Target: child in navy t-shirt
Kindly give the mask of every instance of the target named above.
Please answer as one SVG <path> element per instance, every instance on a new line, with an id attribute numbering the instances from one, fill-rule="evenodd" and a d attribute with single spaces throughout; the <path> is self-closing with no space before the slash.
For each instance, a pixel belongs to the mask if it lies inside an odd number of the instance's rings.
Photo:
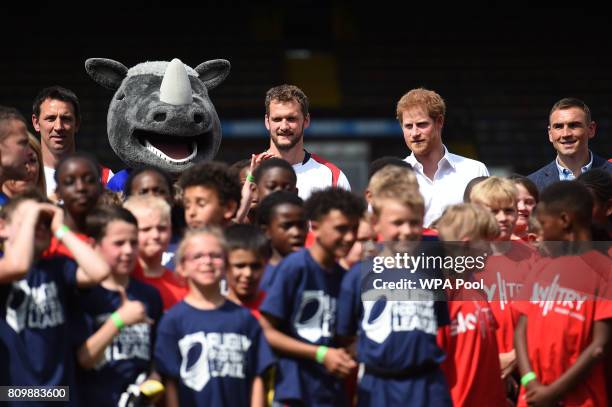
<path id="1" fill-rule="evenodd" d="M 88 233 L 95 241 L 95 248 L 111 267 L 111 274 L 98 286 L 80 294 L 80 307 L 84 314 L 87 329 L 91 336 L 87 340 L 79 349 L 77 356 L 82 369 L 77 377 L 82 404 L 89 406 L 116 406 L 129 385 L 134 383 L 141 374 L 151 374 L 155 326 L 162 313 L 162 299 L 155 288 L 130 278 L 138 256 L 138 228 L 136 218 L 126 209 L 108 206 L 96 208 L 88 217 L 87 225 Z"/>
<path id="2" fill-rule="evenodd" d="M 68 300 L 76 287 L 92 286 L 108 276 L 109 268 L 99 254 L 73 234 L 63 223 L 63 211 L 51 204 L 37 192 L 33 191 L 15 198 L 3 207 L 4 222 L 2 226 L 3 236 L 11 236 L 20 227 L 19 222 L 32 222 L 30 231 L 33 243 L 29 253 L 22 253 L 34 263 L 22 275 L 3 273 L 0 286 L 0 317 L 4 320 L 0 327 L 0 346 L 11 351 L 7 353 L 9 359 L 1 364 L 6 371 L 0 375 L 9 378 L 3 385 L 16 386 L 20 385 L 47 386 L 74 385 L 74 355 L 71 340 L 75 335 L 69 322 Z M 42 254 L 49 244 L 51 232 L 75 254 L 76 264 L 73 260 L 60 256 L 40 259 Z M 5 250 L 14 250 L 10 237 Z"/>
<path id="3" fill-rule="evenodd" d="M 272 255 L 266 267 L 260 283 L 260 290 L 264 292 L 270 287 L 276 266 L 287 256 L 303 248 L 308 228 L 304 210 L 304 204 L 302 200 L 296 193 L 282 190 L 271 193 L 259 202 L 257 217 L 258 224 L 263 230 L 270 241 L 272 249 Z"/>
<path id="4" fill-rule="evenodd" d="M 364 203 L 350 192 L 334 187 L 313 193 L 306 203 L 306 210 L 315 239 L 314 244 L 308 249 L 304 249 L 288 256 L 277 266 L 273 280 L 260 309 L 262 313 L 262 325 L 272 346 L 280 356 L 275 385 L 275 402 L 292 405 L 301 404 L 311 406 L 340 406 L 346 404 L 340 378 L 349 375 L 357 365 L 344 349 L 336 348 L 336 304 L 340 290 L 340 282 L 344 271 L 335 260 L 346 255 L 354 242 L 359 221 L 364 209 Z"/>
<path id="5" fill-rule="evenodd" d="M 177 271 L 187 279 L 190 289 L 186 298 L 166 312 L 158 327 L 155 354 L 156 367 L 163 377 L 166 387 L 166 402 L 171 405 L 198 406 L 233 406 L 264 405 L 264 385 L 261 377 L 274 362 L 272 353 L 257 321 L 247 309 L 233 303 L 221 295 L 220 284 L 224 271 L 226 254 L 222 245 L 223 237 L 219 229 L 200 229 L 188 232 L 177 250 Z"/>
<path id="6" fill-rule="evenodd" d="M 396 282 L 411 280 L 416 287 L 420 287 L 417 280 L 437 277 L 435 270 L 430 273 L 419 270 L 413 272 L 400 268 L 374 269 L 381 266 L 371 258 L 354 265 L 343 278 L 338 307 L 338 333 L 346 344 L 357 334 L 357 358 L 364 367 L 364 373 L 358 384 L 358 406 L 452 406 L 447 384 L 439 366 L 446 356 L 436 343 L 437 328 L 450 322 L 447 303 L 440 300 L 433 290 L 413 290 L 415 298 L 410 297 L 407 292 L 380 289 L 382 282 Z M 418 190 L 404 183 L 394 181 L 379 190 L 371 199 L 373 228 L 385 244 L 377 258 L 392 258 L 401 253 L 415 255 L 430 252 L 420 241 L 423 229 L 424 203 Z"/>

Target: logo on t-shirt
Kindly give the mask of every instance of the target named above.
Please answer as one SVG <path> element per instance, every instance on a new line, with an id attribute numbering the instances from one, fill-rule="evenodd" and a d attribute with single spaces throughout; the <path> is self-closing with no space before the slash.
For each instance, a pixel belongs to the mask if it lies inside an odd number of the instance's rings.
<path id="1" fill-rule="evenodd" d="M 328 338 L 334 336 L 335 326 L 336 304 L 336 298 L 331 297 L 321 290 L 305 290 L 302 294 L 301 302 L 294 320 L 294 326 L 298 335 L 303 338 L 311 342 L 316 342 L 323 338 Z"/>
<path id="2" fill-rule="evenodd" d="M 402 301 L 388 300 L 384 297 L 375 301 L 363 301 L 364 311 L 362 321 L 362 328 L 366 336 L 370 339 L 378 343 L 383 343 L 392 332 L 414 331 L 418 330 L 429 334 L 436 335 L 438 326 L 434 305 L 434 301 Z"/>
<path id="3" fill-rule="evenodd" d="M 505 280 L 500 272 L 496 272 L 496 282 L 488 285 L 485 283 L 483 288 L 487 295 L 488 302 L 499 301 L 501 310 L 504 310 L 510 300 L 516 297 L 524 284 Z"/>
<path id="4" fill-rule="evenodd" d="M 552 310 L 558 314 L 567 315 L 581 321 L 585 321 L 585 316 L 580 313 L 588 295 L 580 293 L 572 289 L 563 287 L 559 285 L 559 276 L 557 273 L 550 285 L 546 286 L 536 282 L 534 285 L 531 298 L 531 303 L 539 305 L 542 310 L 542 315 L 545 316 Z"/>
<path id="5" fill-rule="evenodd" d="M 114 361 L 119 361 L 133 359 L 141 359 L 146 361 L 150 360 L 151 351 L 150 349 L 151 325 L 146 323 L 139 323 L 129 326 L 125 326 L 118 335 L 114 337 L 113 342 L 105 349 L 104 356 L 95 367 L 97 370 L 103 367 L 108 363 Z M 100 326 L 109 318 L 110 314 L 104 314 L 97 317 L 98 326 Z"/>
<path id="6" fill-rule="evenodd" d="M 41 329 L 51 328 L 63 324 L 65 320 L 62 304 L 58 296 L 58 290 L 55 282 L 44 283 L 35 287 L 30 287 L 25 279 L 13 283 L 10 293 L 7 299 L 6 310 L 6 320 L 9 326 L 19 334 L 24 328 Z"/>
<path id="7" fill-rule="evenodd" d="M 247 352 L 251 345 L 251 340 L 244 335 L 233 333 L 206 333 L 201 331 L 184 336 L 178 343 L 182 359 L 180 369 L 180 375 L 186 386 L 198 392 L 202 390 L 212 377 L 230 377 L 242 379 L 246 377 Z"/>
<path id="8" fill-rule="evenodd" d="M 477 330 L 478 324 L 485 325 L 479 330 L 485 335 L 487 331 L 486 326 L 491 324 L 494 318 L 491 309 L 488 307 L 481 307 L 474 312 L 465 312 L 460 311 L 457 315 L 456 318 L 451 321 L 451 336 L 456 336 L 467 332 Z"/>

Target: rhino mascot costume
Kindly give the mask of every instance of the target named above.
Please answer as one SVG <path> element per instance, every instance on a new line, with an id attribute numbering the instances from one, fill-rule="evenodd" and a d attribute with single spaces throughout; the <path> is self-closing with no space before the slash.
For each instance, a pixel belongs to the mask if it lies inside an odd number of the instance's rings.
<path id="1" fill-rule="evenodd" d="M 222 136 L 219 118 L 207 92 L 219 85 L 229 74 L 230 62 L 220 59 L 207 61 L 192 69 L 179 60 L 146 62 L 138 64 L 129 69 L 117 61 L 101 58 L 87 59 L 85 65 L 86 71 L 93 80 L 104 87 L 115 91 L 108 110 L 107 129 L 110 146 L 129 169 L 118 172 L 108 183 L 107 188 L 121 192 L 131 169 L 146 166 L 153 166 L 177 176 L 199 161 L 212 160 L 218 151 Z"/>

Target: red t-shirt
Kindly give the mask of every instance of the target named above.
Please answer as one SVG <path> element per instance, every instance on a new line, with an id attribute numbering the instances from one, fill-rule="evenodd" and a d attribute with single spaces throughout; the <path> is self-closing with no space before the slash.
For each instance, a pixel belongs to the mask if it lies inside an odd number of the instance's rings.
<path id="1" fill-rule="evenodd" d="M 482 272 L 478 273 L 478 277 L 483 279 L 488 302 L 499 326 L 496 332 L 498 348 L 500 353 L 505 353 L 513 351 L 514 329 L 518 321 L 519 313 L 510 307 L 513 298 L 517 298 L 533 264 L 537 258 L 537 252 L 529 246 L 519 240 L 510 241 L 511 246 L 510 250 L 503 254 L 488 256 L 485 267 Z"/>
<path id="2" fill-rule="evenodd" d="M 52 257 L 56 255 L 62 255 L 74 259 L 72 252 L 60 241 L 54 236 L 52 236 L 49 246 L 45 252 L 44 251 L 42 257 Z M 84 234 L 73 232 L 79 239 L 89 244 L 93 244 L 93 239 L 88 236 Z"/>
<path id="3" fill-rule="evenodd" d="M 164 311 L 170 308 L 185 297 L 188 292 L 188 285 L 176 274 L 165 268 L 162 277 L 153 278 L 145 276 L 142 268 L 138 262 L 131 276 L 136 279 L 151 285 L 156 288 L 159 292 L 163 302 L 163 307 Z"/>
<path id="4" fill-rule="evenodd" d="M 527 343 L 529 362 L 539 381 L 546 385 L 553 383 L 574 364 L 586 347 L 592 342 L 593 326 L 595 322 L 612 318 L 612 307 L 610 283 L 612 259 L 596 251 L 590 251 L 581 255 L 565 256 L 539 261 L 525 287 L 528 291 L 528 301 L 515 301 L 512 307 L 527 317 Z M 593 366 L 588 376 L 574 389 L 566 394 L 563 400 L 565 406 L 605 406 L 607 402 L 606 388 L 602 362 Z M 518 406 L 527 406 L 523 396 L 525 392 L 522 388 Z"/>
<path id="5" fill-rule="evenodd" d="M 505 393 L 501 378 L 501 370 L 495 333 L 498 327 L 490 307 L 483 292 L 482 299 L 464 300 L 460 301 L 450 298 L 448 302 L 451 324 L 438 330 L 438 344 L 447 353 L 447 357 L 441 366 L 447 380 L 454 406 L 505 406 Z M 474 297 L 475 293 L 470 291 L 469 296 Z"/>

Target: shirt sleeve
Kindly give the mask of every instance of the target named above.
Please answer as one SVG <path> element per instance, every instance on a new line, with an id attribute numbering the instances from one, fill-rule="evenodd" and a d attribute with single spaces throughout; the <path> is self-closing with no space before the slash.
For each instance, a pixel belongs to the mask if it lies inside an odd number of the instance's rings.
<path id="1" fill-rule="evenodd" d="M 486 166 L 482 163 L 480 163 L 479 175 L 477 176 L 488 176 L 490 175 L 488 170 Z"/>
<path id="2" fill-rule="evenodd" d="M 437 322 L 439 327 L 449 325 L 450 323 L 450 318 L 448 306 L 448 301 L 435 301 L 434 305 L 434 309 L 436 314 Z"/>
<path id="3" fill-rule="evenodd" d="M 161 320 L 158 326 L 157 330 L 154 354 L 155 365 L 157 369 L 162 375 L 175 378 L 180 377 L 180 373 L 181 357 L 178 345 L 178 338 L 174 328 L 174 323 L 173 319 L 170 315 L 166 314 Z"/>
<path id="4" fill-rule="evenodd" d="M 279 264 L 275 271 L 275 276 L 270 285 L 263 303 L 260 308 L 261 312 L 266 313 L 285 322 L 289 321 L 293 310 L 293 303 L 294 295 L 298 281 L 297 278 L 300 270 L 299 265 L 292 261 L 286 261 L 291 259 L 287 259 Z"/>
<path id="5" fill-rule="evenodd" d="M 351 191 L 351 187 L 349 182 L 345 174 L 341 171 L 337 182 L 337 186 L 346 190 Z"/>
<path id="6" fill-rule="evenodd" d="M 250 351 L 251 355 L 249 359 L 253 362 L 250 367 L 251 377 L 252 379 L 256 376 L 263 376 L 267 369 L 276 363 L 276 359 L 268 343 L 258 322 L 253 317 L 251 323 L 252 327 L 250 337 L 252 339 L 252 343 Z M 251 317 L 250 313 L 248 316 Z"/>
<path id="7" fill-rule="evenodd" d="M 356 263 L 343 277 L 338 302 L 337 319 L 338 323 L 337 328 L 337 334 L 344 336 L 352 336 L 356 333 L 360 316 L 361 297 L 359 284 L 360 282 L 360 270 L 364 263 Z"/>
<path id="8" fill-rule="evenodd" d="M 76 275 L 78 267 L 76 262 L 66 257 L 67 258 L 61 258 L 63 262 L 62 267 L 62 272 L 64 280 L 67 286 L 73 288 L 77 287 L 77 279 Z"/>

